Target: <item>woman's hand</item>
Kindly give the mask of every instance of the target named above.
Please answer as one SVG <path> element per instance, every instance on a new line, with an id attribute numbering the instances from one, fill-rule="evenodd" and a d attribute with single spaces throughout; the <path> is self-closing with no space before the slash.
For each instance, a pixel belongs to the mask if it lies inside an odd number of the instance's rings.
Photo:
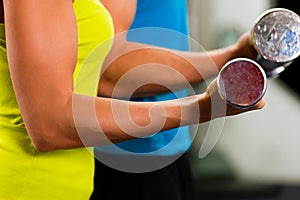
<path id="1" fill-rule="evenodd" d="M 261 109 L 263 108 L 265 104 L 264 99 L 260 100 L 258 103 L 251 107 L 246 109 L 242 109 L 234 107 L 225 102 L 222 98 L 219 93 L 217 84 L 217 80 L 216 79 L 210 83 L 205 93 L 206 104 L 207 108 L 210 108 L 210 116 L 206 116 L 211 118 L 207 120 L 218 118 L 221 117 L 236 115 L 250 111 Z M 201 113 L 201 109 L 203 110 L 201 107 L 200 111 Z"/>

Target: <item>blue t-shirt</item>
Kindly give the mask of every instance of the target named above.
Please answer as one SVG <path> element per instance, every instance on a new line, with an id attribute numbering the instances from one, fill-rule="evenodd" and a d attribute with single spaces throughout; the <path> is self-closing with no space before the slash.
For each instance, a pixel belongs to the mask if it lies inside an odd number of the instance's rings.
<path id="1" fill-rule="evenodd" d="M 138 0 L 136 15 L 133 23 L 127 37 L 128 41 L 133 41 L 180 50 L 189 50 L 188 37 L 187 0 Z M 191 144 L 191 140 L 189 132 L 189 127 L 182 127 L 158 133 L 149 137 L 136 139 L 119 143 L 117 145 L 119 148 L 129 152 L 146 154 L 149 155 L 173 155 L 181 153 L 187 150 Z M 182 90 L 171 93 L 139 99 L 135 99 L 134 101 L 141 101 L 145 102 L 154 101 L 163 101 L 187 96 L 187 90 Z M 101 148 L 101 151 L 108 152 L 113 151 L 107 147 Z"/>

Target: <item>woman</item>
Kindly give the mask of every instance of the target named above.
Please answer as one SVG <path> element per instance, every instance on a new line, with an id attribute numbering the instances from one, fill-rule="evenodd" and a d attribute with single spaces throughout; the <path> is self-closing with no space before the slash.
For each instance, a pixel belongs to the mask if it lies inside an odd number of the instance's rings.
<path id="1" fill-rule="evenodd" d="M 159 129 L 164 130 L 184 125 L 202 122 L 226 115 L 237 114 L 246 111 L 228 107 L 227 113 L 211 113 L 211 99 L 215 98 L 221 101 L 216 90 L 215 84 L 211 85 L 207 93 L 175 101 L 160 103 L 135 103 L 97 97 L 97 86 L 101 64 L 110 48 L 113 31 L 113 25 L 110 15 L 101 3 L 97 0 L 42 0 L 3 0 L 3 7 L 1 18 L 1 69 L 0 127 L 0 199 L 89 199 L 93 188 L 94 160 L 90 149 L 84 147 L 105 144 L 109 140 L 115 143 L 135 138 L 133 135 L 126 134 L 127 130 L 139 136 L 151 135 Z M 121 129 L 116 119 L 127 120 L 122 108 L 129 106 L 132 119 L 138 126 L 129 126 Z M 98 58 L 90 62 L 86 62 L 86 58 L 100 46 Z M 88 70 L 89 79 L 82 79 L 81 73 L 85 75 Z M 201 116 L 194 114 L 195 107 L 201 111 Z M 86 106 L 94 106 L 94 112 L 90 113 Z M 261 108 L 264 102 L 260 102 L 254 109 Z M 154 108 L 158 111 L 149 113 Z M 146 126 L 141 130 L 139 126 Z M 185 117 L 180 113 L 186 113 Z"/>

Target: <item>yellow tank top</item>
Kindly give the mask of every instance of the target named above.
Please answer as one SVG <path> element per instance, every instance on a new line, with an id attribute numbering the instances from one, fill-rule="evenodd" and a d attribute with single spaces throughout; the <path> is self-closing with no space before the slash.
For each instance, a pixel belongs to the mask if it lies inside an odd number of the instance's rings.
<path id="1" fill-rule="evenodd" d="M 70 150 L 60 150 L 44 153 L 37 152 L 33 147 L 30 139 L 27 134 L 14 94 L 10 77 L 7 60 L 4 24 L 0 24 L 0 89 L 1 93 L 0 98 L 0 200 L 55 200 L 88 200 L 93 189 L 94 161 L 91 148 L 81 148 Z M 110 15 L 98 0 L 76 0 L 73 5 L 77 19 L 78 31 L 78 61 L 73 75 L 74 79 L 74 92 L 94 97 L 97 93 L 98 80 L 103 60 L 112 45 L 111 39 L 113 35 L 113 27 Z"/>

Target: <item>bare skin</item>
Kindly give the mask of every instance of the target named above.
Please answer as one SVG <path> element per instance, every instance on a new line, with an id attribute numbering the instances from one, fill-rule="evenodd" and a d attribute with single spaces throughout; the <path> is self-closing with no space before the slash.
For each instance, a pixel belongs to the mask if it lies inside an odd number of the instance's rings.
<path id="1" fill-rule="evenodd" d="M 249 32 L 242 35 L 236 44 L 227 47 L 206 52 L 183 52 L 165 49 L 139 43 L 130 42 L 126 41 L 126 34 L 132 22 L 135 13 L 131 7 L 136 7 L 136 0 L 101 0 L 112 16 L 116 33 L 115 43 L 110 53 L 107 57 L 105 65 L 103 67 L 101 78 L 99 84 L 99 95 L 107 97 L 124 98 L 151 96 L 160 93 L 168 92 L 169 89 L 176 90 L 181 89 L 187 86 L 186 84 L 192 84 L 201 82 L 216 75 L 226 62 L 237 57 L 255 58 L 257 54 L 251 45 Z M 138 74 L 134 73 L 131 77 L 127 72 L 142 65 L 151 63 L 151 66 L 147 68 L 147 77 L 142 74 Z M 168 76 L 157 76 L 157 68 L 161 65 L 169 66 L 175 71 L 172 74 L 168 73 Z M 118 91 L 116 91 L 116 84 L 125 74 L 129 77 L 117 87 Z M 138 77 L 143 77 L 144 82 L 152 83 L 141 86 Z M 138 87 L 134 94 L 130 91 L 132 87 Z M 180 77 L 176 74 L 181 74 L 184 80 Z M 129 9 L 125 11 L 124 6 Z M 156 82 L 161 84 L 154 84 Z M 141 69 L 141 73 L 144 73 Z"/>
<path id="2" fill-rule="evenodd" d="M 211 113 L 211 100 L 222 102 L 216 90 L 216 85 L 213 81 L 206 93 L 177 100 L 152 103 L 137 103 L 117 100 L 109 98 L 80 96 L 73 93 L 73 72 L 76 65 L 77 55 L 77 31 L 76 20 L 71 0 L 42 0 L 16 0 L 3 0 L 5 17 L 0 18 L 5 22 L 8 60 L 10 73 L 16 96 L 27 131 L 36 149 L 43 152 L 60 149 L 66 149 L 105 144 L 107 142 L 106 137 L 113 142 L 118 142 L 131 139 L 137 136 L 144 136 L 152 134 L 157 131 L 157 127 L 161 130 L 169 129 L 184 125 L 204 122 L 219 117 L 228 116 L 249 111 L 236 109 L 228 106 L 226 112 Z M 81 120 L 75 125 L 72 106 L 75 100 L 84 104 L 92 101 L 96 109 L 96 119 L 100 126 L 96 128 Z M 126 119 L 132 117 L 133 122 L 141 127 L 148 127 L 144 129 L 127 127 L 134 135 L 128 135 L 125 130 L 121 129 L 116 119 Z M 87 131 L 85 135 L 86 141 L 83 142 L 76 129 L 78 124 L 86 127 Z M 123 112 L 114 110 L 115 106 L 121 108 L 129 106 L 130 116 L 124 116 Z M 261 101 L 250 110 L 262 108 L 265 102 Z M 195 107 L 200 110 L 201 115 L 194 114 Z M 158 112 L 150 112 L 154 109 L 158 108 Z M 221 55 L 216 52 L 215 59 Z M 176 62 L 179 60 L 169 59 L 169 61 Z M 113 5 L 106 1 L 106 6 Z M 230 57 L 219 62 L 222 63 Z"/>

